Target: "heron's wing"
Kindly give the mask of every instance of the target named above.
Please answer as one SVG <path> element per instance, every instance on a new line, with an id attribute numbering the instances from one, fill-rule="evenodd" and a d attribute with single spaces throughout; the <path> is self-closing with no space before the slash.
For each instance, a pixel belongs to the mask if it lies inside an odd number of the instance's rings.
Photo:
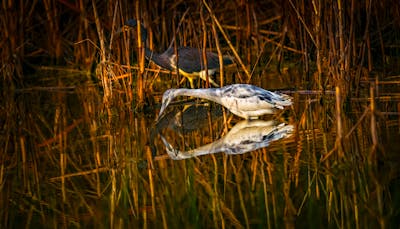
<path id="1" fill-rule="evenodd" d="M 201 53 L 199 49 L 188 47 L 180 47 L 178 50 L 178 67 L 185 72 L 190 74 L 191 73 L 197 73 L 204 69 L 203 66 L 202 62 Z"/>
<path id="2" fill-rule="evenodd" d="M 232 84 L 234 85 L 230 85 L 223 88 L 223 92 L 224 96 L 228 97 L 245 99 L 256 96 L 259 96 L 260 92 L 259 89 L 261 88 L 258 88 L 252 85 L 244 84 Z"/>
<path id="3" fill-rule="evenodd" d="M 233 97 L 246 100 L 246 99 L 251 100 L 258 99 L 256 100 L 264 101 L 271 104 L 277 104 L 283 105 L 280 103 L 286 102 L 290 102 L 290 97 L 285 95 L 285 96 L 276 93 L 257 87 L 253 85 L 245 84 L 234 84 L 236 85 L 231 85 L 224 88 L 224 90 L 223 94 L 228 97 Z"/>
<path id="4" fill-rule="evenodd" d="M 220 65 L 219 58 L 218 54 L 212 52 L 208 52 L 206 53 L 207 57 L 208 67 L 210 69 L 218 69 Z M 233 63 L 233 61 L 230 57 L 226 56 L 223 56 L 223 61 L 224 65 L 229 65 Z"/>
<path id="5" fill-rule="evenodd" d="M 180 47 L 178 50 L 178 64 L 179 68 L 188 73 L 197 73 L 203 70 L 205 70 L 205 66 L 204 64 L 201 50 L 196 48 L 190 47 Z M 219 68 L 219 58 L 217 54 L 212 52 L 206 52 L 207 60 L 207 68 L 210 70 L 214 70 Z M 230 59 L 225 57 L 224 60 L 224 64 L 230 64 L 233 62 Z M 225 62 L 225 58 L 227 59 Z"/>

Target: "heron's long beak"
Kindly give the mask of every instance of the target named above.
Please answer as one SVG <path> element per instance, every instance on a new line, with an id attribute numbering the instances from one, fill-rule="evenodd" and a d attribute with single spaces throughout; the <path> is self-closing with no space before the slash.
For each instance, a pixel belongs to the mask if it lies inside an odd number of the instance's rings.
<path id="1" fill-rule="evenodd" d="M 135 19 L 131 19 L 129 20 L 116 31 L 114 35 L 119 35 L 120 33 L 132 30 L 137 24 L 137 21 Z"/>
<path id="2" fill-rule="evenodd" d="M 124 25 L 119 28 L 118 29 L 115 33 L 116 36 L 117 34 L 131 30 L 132 28 L 126 25 Z"/>

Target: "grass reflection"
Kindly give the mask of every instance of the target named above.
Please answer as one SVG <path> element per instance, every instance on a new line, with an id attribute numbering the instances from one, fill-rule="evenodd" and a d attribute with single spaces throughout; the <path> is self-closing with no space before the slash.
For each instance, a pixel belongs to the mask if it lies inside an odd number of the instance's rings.
<path id="1" fill-rule="evenodd" d="M 43 0 L 24 4 L 19 1 L 4 1 L 0 8 L 1 29 L 0 70 L 0 228 L 295 228 L 397 228 L 400 211 L 399 155 L 400 123 L 399 65 L 398 34 L 399 28 L 398 1 L 383 0 L 378 4 L 371 2 L 344 4 L 340 1 L 261 1 L 189 1 L 107 1 L 76 2 Z M 181 113 L 166 116 L 163 121 L 155 122 L 160 105 L 160 98 L 165 89 L 182 87 L 179 74 L 158 69 L 144 59 L 142 41 L 138 44 L 135 32 L 116 34 L 117 29 L 126 19 L 134 17 L 145 24 L 149 33 L 148 46 L 156 51 L 163 50 L 170 45 L 195 47 L 233 56 L 236 65 L 223 69 L 215 80 L 222 86 L 234 83 L 250 83 L 269 90 L 277 90 L 293 97 L 294 106 L 273 118 L 294 127 L 292 136 L 240 155 L 214 154 L 177 161 L 171 160 L 156 133 L 161 130 L 173 146 L 185 151 L 214 142 L 226 136 L 239 120 L 214 103 L 189 109 L 180 102 L 173 104 Z M 201 104 L 200 100 L 191 100 L 191 104 Z M 208 86 L 202 82 L 197 82 L 198 87 Z"/>
<path id="2" fill-rule="evenodd" d="M 225 113 L 215 104 L 193 108 L 181 106 L 184 112 L 173 113 L 167 120 L 154 123 L 155 116 L 147 117 L 133 111 L 126 106 L 112 106 L 111 118 L 103 107 L 99 91 L 93 84 L 87 83 L 75 88 L 66 90 L 38 90 L 20 91 L 3 101 L 2 118 L 4 127 L 2 136 L 3 148 L 1 163 L 1 184 L 2 216 L 8 227 L 130 227 L 134 226 L 147 227 L 231 227 L 247 228 L 257 226 L 272 228 L 277 227 L 320 226 L 339 227 L 392 227 L 398 214 L 398 159 L 397 151 L 398 123 L 397 116 L 383 114 L 390 111 L 379 105 L 373 111 L 372 100 L 352 99 L 350 110 L 342 114 L 344 135 L 338 141 L 336 125 L 335 94 L 294 94 L 295 102 L 293 109 L 274 118 L 287 120 L 294 125 L 295 130 L 290 138 L 273 142 L 269 146 L 241 155 L 216 154 L 188 159 L 183 161 L 172 161 L 165 153 L 164 144 L 153 132 L 153 128 L 175 134 L 181 149 L 194 148 L 217 140 L 222 136 L 228 136 L 224 126 L 232 127 L 238 121 L 229 114 Z M 341 153 L 336 144 L 341 144 Z M 155 115 L 159 110 L 151 110 Z M 202 123 L 197 126 L 196 119 Z"/>

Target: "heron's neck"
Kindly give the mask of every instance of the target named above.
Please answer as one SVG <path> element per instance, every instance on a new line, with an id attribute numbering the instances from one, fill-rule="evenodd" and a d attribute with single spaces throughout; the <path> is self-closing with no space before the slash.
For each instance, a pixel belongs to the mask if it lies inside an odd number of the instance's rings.
<path id="1" fill-rule="evenodd" d="M 140 30 L 141 42 L 142 42 L 146 43 L 147 37 L 147 30 L 141 23 L 140 25 Z"/>
<path id="2" fill-rule="evenodd" d="M 199 156 L 204 155 L 212 154 L 220 152 L 223 150 L 224 150 L 224 139 L 220 139 L 213 142 L 191 150 L 187 151 L 178 151 L 178 152 L 175 157 L 178 159 L 186 159 Z"/>
<path id="3" fill-rule="evenodd" d="M 178 89 L 177 92 L 176 96 L 187 96 L 196 97 L 213 101 L 213 102 L 220 103 L 221 99 L 220 92 L 220 88 L 209 88 L 205 89 Z"/>

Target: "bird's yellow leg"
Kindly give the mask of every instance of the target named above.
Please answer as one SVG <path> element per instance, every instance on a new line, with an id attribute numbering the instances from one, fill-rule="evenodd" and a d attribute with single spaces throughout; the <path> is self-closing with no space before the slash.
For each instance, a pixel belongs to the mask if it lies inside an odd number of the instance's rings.
<path id="1" fill-rule="evenodd" d="M 216 82 L 211 79 L 211 77 L 208 77 L 209 81 L 213 86 L 218 87 L 220 86 L 216 83 Z"/>
<path id="2" fill-rule="evenodd" d="M 219 87 L 219 85 L 209 76 L 211 75 L 208 75 L 208 79 L 209 83 L 215 87 Z M 206 76 L 204 72 L 203 72 L 199 74 L 200 78 L 206 82 L 207 82 L 207 74 Z"/>
<path id="3" fill-rule="evenodd" d="M 192 89 L 195 88 L 194 85 L 193 81 L 194 79 L 193 75 L 190 74 L 183 71 L 184 70 L 179 69 L 179 73 L 189 80 L 190 85 Z"/>
<path id="4" fill-rule="evenodd" d="M 179 85 L 183 84 L 183 83 L 187 78 L 189 81 L 190 85 L 193 90 L 194 87 L 193 78 L 190 77 L 185 74 L 186 75 L 182 75 L 184 76 L 179 83 Z"/>
<path id="5" fill-rule="evenodd" d="M 190 83 L 191 88 L 194 89 L 195 87 L 194 88 L 193 78 L 189 77 L 187 77 Z"/>

